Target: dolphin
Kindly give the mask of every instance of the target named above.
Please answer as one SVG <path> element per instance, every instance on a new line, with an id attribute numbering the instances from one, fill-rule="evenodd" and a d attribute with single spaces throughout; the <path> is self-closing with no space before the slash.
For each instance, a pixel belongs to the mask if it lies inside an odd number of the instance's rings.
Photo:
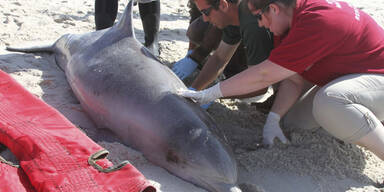
<path id="1" fill-rule="evenodd" d="M 223 134 L 210 116 L 196 104 L 176 94 L 178 89 L 186 89 L 185 85 L 172 71 L 153 56 L 135 37 L 132 24 L 132 1 L 130 1 L 126 8 L 122 17 L 117 24 L 108 29 L 82 34 L 66 34 L 50 45 L 17 48 L 7 47 L 8 51 L 32 52 L 48 52 L 54 54 L 56 63 L 65 71 L 67 80 L 77 98 L 86 112 L 99 127 L 108 128 L 118 136 L 123 143 L 141 152 L 150 161 L 183 179 L 212 192 L 224 192 L 241 191 L 236 187 L 237 177 L 237 165 L 227 140 Z"/>

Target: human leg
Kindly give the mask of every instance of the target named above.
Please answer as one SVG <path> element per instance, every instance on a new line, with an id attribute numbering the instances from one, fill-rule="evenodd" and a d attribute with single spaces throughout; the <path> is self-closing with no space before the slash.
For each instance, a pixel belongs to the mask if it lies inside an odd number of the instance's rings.
<path id="1" fill-rule="evenodd" d="M 313 107 L 313 114 L 318 123 L 331 134 L 339 139 L 366 147 L 384 161 L 384 128 L 381 122 L 384 118 L 384 75 L 372 74 L 351 74 L 339 78 L 331 82 L 319 90 L 314 98 Z"/>
<path id="2" fill-rule="evenodd" d="M 118 0 L 95 0 L 95 20 L 96 30 L 99 30 L 107 28 L 112 26 L 113 25 L 117 15 L 118 7 Z"/>
<path id="3" fill-rule="evenodd" d="M 139 0 L 139 10 L 141 19 L 143 26 L 145 43 L 143 44 L 150 50 L 151 50 L 154 55 L 159 55 L 157 35 L 158 35 L 160 19 L 160 0 Z"/>
<path id="4" fill-rule="evenodd" d="M 375 129 L 366 135 L 354 142 L 356 144 L 365 147 L 371 151 L 377 156 L 381 159 L 384 160 L 384 149 L 383 151 L 384 143 L 384 130 L 383 126 L 382 126 Z"/>

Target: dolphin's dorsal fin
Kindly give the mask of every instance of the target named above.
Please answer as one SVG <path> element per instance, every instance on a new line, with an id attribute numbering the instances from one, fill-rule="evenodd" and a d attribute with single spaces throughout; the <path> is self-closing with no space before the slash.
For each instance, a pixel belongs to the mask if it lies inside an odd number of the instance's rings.
<path id="1" fill-rule="evenodd" d="M 132 17 L 133 1 L 135 0 L 130 0 L 130 1 L 126 7 L 124 12 L 121 18 L 115 26 L 116 26 L 118 30 L 123 30 L 127 36 L 130 36 L 135 37 L 135 36 L 133 28 Z"/>

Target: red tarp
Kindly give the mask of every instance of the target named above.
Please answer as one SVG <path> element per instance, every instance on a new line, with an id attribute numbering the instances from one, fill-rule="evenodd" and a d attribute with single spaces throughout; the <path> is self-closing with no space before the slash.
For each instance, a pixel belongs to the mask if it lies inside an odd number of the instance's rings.
<path id="1" fill-rule="evenodd" d="M 31 185 L 27 177 L 21 168 L 17 168 L 2 162 L 0 162 L 0 191 L 3 192 L 35 192 L 34 188 Z"/>
<path id="2" fill-rule="evenodd" d="M 0 143 L 4 144 L 13 152 L 20 162 L 20 165 L 26 174 L 32 186 L 38 191 L 82 192 L 101 192 L 105 191 L 126 192 L 154 192 L 156 191 L 139 171 L 129 163 L 118 170 L 107 173 L 101 172 L 92 167 L 88 162 L 91 155 L 104 149 L 94 142 L 56 110 L 34 96 L 26 90 L 7 74 L 0 70 Z M 106 159 L 102 159 L 96 162 L 104 169 L 113 165 Z M 21 175 L 22 171 L 8 167 L 14 173 Z M 2 175 L 2 179 L 6 179 L 7 176 Z M 100 156 L 106 156 L 102 152 Z M 14 185 L 20 185 L 19 182 Z"/>

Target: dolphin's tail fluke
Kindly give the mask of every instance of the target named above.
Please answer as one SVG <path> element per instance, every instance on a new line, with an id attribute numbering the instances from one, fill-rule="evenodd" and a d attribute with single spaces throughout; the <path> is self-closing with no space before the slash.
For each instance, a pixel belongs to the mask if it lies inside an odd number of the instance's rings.
<path id="1" fill-rule="evenodd" d="M 14 52 L 23 52 L 28 53 L 43 52 L 47 52 L 52 53 L 53 51 L 53 45 L 51 44 L 47 45 L 41 45 L 26 47 L 6 47 L 6 50 Z"/>
<path id="2" fill-rule="evenodd" d="M 119 20 L 119 22 L 114 26 L 116 27 L 120 30 L 123 30 L 125 34 L 125 35 L 135 37 L 134 30 L 133 31 L 132 17 L 133 1 L 135 0 L 130 0 L 129 4 L 127 5 L 125 10 L 122 16 Z"/>

